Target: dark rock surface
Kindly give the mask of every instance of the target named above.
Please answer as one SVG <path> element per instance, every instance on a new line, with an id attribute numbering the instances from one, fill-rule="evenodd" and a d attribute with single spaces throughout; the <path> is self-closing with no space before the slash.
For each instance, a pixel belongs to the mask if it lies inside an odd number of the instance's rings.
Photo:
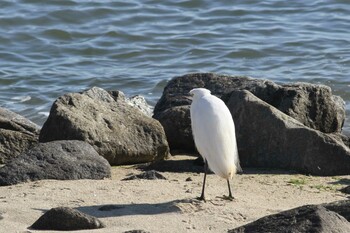
<path id="1" fill-rule="evenodd" d="M 166 179 L 163 175 L 158 172 L 154 170 L 148 170 L 150 171 L 146 171 L 140 174 L 130 176 L 126 178 L 122 179 L 123 180 L 129 180 L 144 179 L 151 180 L 162 179 L 166 180 Z"/>
<path id="2" fill-rule="evenodd" d="M 211 73 L 197 73 L 176 77 L 170 81 L 165 88 L 162 96 L 155 107 L 154 112 L 154 118 L 159 120 L 163 125 L 167 135 L 169 144 L 172 150 L 190 148 L 189 152 L 194 150 L 194 145 L 193 140 L 187 140 L 188 135 L 191 135 L 190 122 L 189 106 L 191 103 L 191 99 L 188 93 L 192 88 L 199 87 L 204 87 L 210 90 L 215 95 L 222 99 L 226 102 L 227 95 L 234 90 L 248 90 L 259 98 L 299 121 L 306 126 L 328 133 L 333 132 L 340 132 L 345 118 L 344 101 L 339 97 L 332 95 L 330 87 L 322 85 L 317 85 L 302 83 L 282 85 L 278 85 L 269 80 L 257 79 L 253 79 L 248 77 L 238 76 L 219 75 Z M 170 119 L 176 119 L 176 126 L 172 126 Z"/>
<path id="3" fill-rule="evenodd" d="M 192 135 L 190 113 L 190 104 L 185 106 L 178 106 L 167 109 L 161 112 L 154 116 L 162 124 L 167 135 L 167 139 L 171 146 L 174 154 L 176 150 L 183 151 L 194 151 L 194 140 Z"/>
<path id="4" fill-rule="evenodd" d="M 113 165 L 130 164 L 154 161 L 164 159 L 169 153 L 168 145 L 162 125 L 157 121 L 146 115 L 137 108 L 132 106 L 125 100 L 125 96 L 121 92 L 115 91 L 110 93 L 100 88 L 95 87 L 81 93 L 75 93 L 67 94 L 57 99 L 52 106 L 48 120 L 45 123 L 41 131 L 39 140 L 42 142 L 57 140 L 80 140 L 85 141 L 92 145 L 100 155 L 104 157 Z"/>
<path id="5" fill-rule="evenodd" d="M 345 218 L 340 215 L 321 206 L 312 206 L 308 205 L 285 211 L 280 213 L 264 217 L 257 220 L 253 222 L 237 228 L 227 231 L 231 233 L 265 232 L 276 233 L 284 232 L 299 233 L 307 233 L 311 232 L 324 233 L 332 233 L 330 232 L 345 233 L 350 232 L 350 224 Z"/>
<path id="6" fill-rule="evenodd" d="M 53 141 L 55 142 L 41 143 L 27 152 L 17 157 L 3 167 L 0 168 L 0 186 L 11 185 L 23 182 L 47 179 L 67 180 L 86 179 L 102 179 L 111 175 L 109 162 L 99 155 L 92 146 L 85 142 L 79 141 Z"/>
<path id="7" fill-rule="evenodd" d="M 339 137 L 343 142 L 346 146 L 350 148 L 350 137 L 346 136 L 348 135 L 344 135 L 340 133 L 336 135 L 340 136 Z"/>
<path id="8" fill-rule="evenodd" d="M 149 164 L 141 164 L 137 166 L 138 168 L 139 169 L 144 171 L 155 170 L 159 172 L 183 173 L 200 173 L 204 172 L 204 163 L 203 159 L 199 156 L 198 158 L 198 155 L 194 155 L 190 157 L 183 158 L 182 156 L 176 155 L 178 156 L 174 156 L 169 159 Z M 212 171 L 208 171 L 209 174 Z"/>
<path id="9" fill-rule="evenodd" d="M 40 129 L 37 125 L 25 118 L 9 110 L 0 107 L 0 164 L 9 162 L 8 161 L 12 158 L 17 156 L 26 151 L 37 143 Z"/>
<path id="10" fill-rule="evenodd" d="M 350 222 L 350 200 L 341 200 L 343 201 L 338 201 L 330 203 L 323 204 L 322 206 L 331 211 L 335 212 L 340 215 L 342 216 Z"/>
<path id="11" fill-rule="evenodd" d="M 236 125 L 237 144 L 239 145 L 239 153 L 242 166 L 251 167 L 278 168 L 296 170 L 303 173 L 315 175 L 343 175 L 350 174 L 350 150 L 340 139 L 313 129 L 306 127 L 298 121 L 287 115 L 258 98 L 248 91 L 233 91 L 228 100 L 227 105 L 230 110 Z"/>
<path id="12" fill-rule="evenodd" d="M 76 230 L 95 229 L 104 228 L 105 226 L 100 220 L 92 216 L 90 216 L 77 210 L 67 207 L 58 207 L 52 209 L 48 211 L 37 220 L 31 227 L 32 229 L 39 230 L 54 230 L 69 231 Z"/>

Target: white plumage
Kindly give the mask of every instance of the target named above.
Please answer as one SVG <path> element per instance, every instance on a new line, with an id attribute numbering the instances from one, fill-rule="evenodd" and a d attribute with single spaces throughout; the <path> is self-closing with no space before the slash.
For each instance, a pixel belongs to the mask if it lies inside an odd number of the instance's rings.
<path id="1" fill-rule="evenodd" d="M 238 154 L 235 132 L 235 128 L 231 113 L 223 101 L 215 96 L 211 95 L 210 91 L 204 88 L 196 88 L 190 91 L 193 96 L 190 112 L 191 112 L 191 121 L 194 140 L 198 151 L 206 162 L 206 164 L 214 173 L 227 180 L 229 187 L 229 197 L 232 198 L 229 181 L 236 172 L 241 171 Z M 203 187 L 201 199 L 204 199 L 204 186 Z M 205 183 L 206 174 L 205 176 L 203 186 Z"/>

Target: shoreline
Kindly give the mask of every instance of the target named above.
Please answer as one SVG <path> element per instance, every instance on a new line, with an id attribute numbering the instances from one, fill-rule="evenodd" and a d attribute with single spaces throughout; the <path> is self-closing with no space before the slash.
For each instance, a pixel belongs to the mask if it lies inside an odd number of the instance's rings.
<path id="1" fill-rule="evenodd" d="M 253 221 L 261 217 L 308 204 L 314 204 L 327 203 L 339 200 L 347 200 L 349 196 L 336 190 L 348 185 L 350 181 L 350 176 L 322 177 L 302 175 L 275 170 L 257 169 L 246 169 L 243 174 L 235 176 L 232 182 L 234 201 L 222 200 L 222 196 L 227 194 L 227 186 L 224 180 L 213 174 L 207 176 L 207 202 L 202 202 L 195 200 L 200 193 L 203 176 L 202 173 L 187 171 L 165 171 L 161 172 L 168 180 L 140 180 L 120 181 L 128 175 L 141 173 L 140 166 L 136 165 L 112 167 L 112 178 L 103 180 L 76 180 L 72 181 L 44 180 L 0 187 L 0 218 L 2 229 L 6 232 L 50 232 L 26 229 L 32 224 L 46 211 L 54 207 L 63 206 L 71 207 L 96 217 L 106 224 L 106 228 L 95 230 L 85 230 L 81 232 L 122 232 L 130 230 L 140 229 L 151 232 L 223 232 Z M 180 165 L 186 164 L 190 167 L 195 157 L 183 155 L 178 155 L 170 158 L 169 162 L 176 162 Z M 100 211 L 99 208 L 106 205 L 112 205 L 117 208 L 108 211 Z M 190 177 L 191 181 L 185 181 Z"/>

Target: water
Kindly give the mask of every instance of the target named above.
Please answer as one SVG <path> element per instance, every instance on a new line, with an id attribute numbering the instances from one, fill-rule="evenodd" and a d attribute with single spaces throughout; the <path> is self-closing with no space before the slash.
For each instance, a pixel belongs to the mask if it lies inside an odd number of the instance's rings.
<path id="1" fill-rule="evenodd" d="M 41 126 L 46 119 L 52 102 L 58 97 L 69 92 L 77 92 L 96 85 L 109 90 L 121 90 L 128 95 L 141 94 L 154 106 L 167 82 L 172 77 L 192 72 L 215 72 L 223 74 L 246 75 L 258 78 L 267 78 L 279 83 L 301 81 L 330 85 L 334 93 L 341 96 L 347 103 L 347 114 L 350 115 L 350 0 L 291 1 L 277 0 L 260 1 L 256 0 L 221 1 L 173 0 L 162 1 L 154 0 L 111 1 L 101 0 L 1 0 L 0 5 L 0 106 L 8 108 L 25 116 Z M 350 133 L 350 119 L 346 120 L 345 131 Z"/>

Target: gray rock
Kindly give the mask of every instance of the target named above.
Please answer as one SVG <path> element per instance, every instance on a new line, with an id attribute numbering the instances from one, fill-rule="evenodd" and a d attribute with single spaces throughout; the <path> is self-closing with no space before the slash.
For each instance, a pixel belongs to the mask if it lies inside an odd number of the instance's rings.
<path id="1" fill-rule="evenodd" d="M 182 173 L 200 173 L 204 171 L 203 169 L 204 167 L 204 163 L 203 159 L 199 156 L 200 157 L 192 157 L 194 158 L 182 159 L 171 159 L 160 161 L 154 163 L 148 164 L 143 164 L 138 166 L 138 168 L 144 171 L 153 170 L 160 172 Z M 212 171 L 208 171 L 209 174 Z"/>
<path id="2" fill-rule="evenodd" d="M 194 142 L 192 134 L 191 125 L 190 112 L 190 105 L 185 106 L 178 106 L 167 109 L 161 112 L 154 116 L 162 124 L 167 135 L 167 139 L 169 143 L 171 143 L 172 152 L 175 153 L 176 150 L 185 151 L 194 151 Z"/>
<path id="3" fill-rule="evenodd" d="M 23 152 L 26 151 L 37 143 L 40 129 L 38 126 L 29 120 L 13 112 L 6 109 L 0 107 L 0 164 L 7 163 L 10 159 L 19 155 Z"/>
<path id="4" fill-rule="evenodd" d="M 130 105 L 138 109 L 145 114 L 150 117 L 152 117 L 153 113 L 153 108 L 149 105 L 148 104 L 143 96 L 139 95 L 137 95 L 130 97 L 128 100 L 129 105 Z"/>
<path id="5" fill-rule="evenodd" d="M 123 92 L 119 91 L 108 91 L 108 93 L 112 95 L 113 98 L 117 101 L 125 102 L 131 106 L 132 106 L 139 110 L 145 114 L 150 117 L 152 117 L 153 113 L 153 107 L 147 103 L 147 102 L 144 97 L 140 95 L 136 95 L 129 98 L 126 97 Z"/>
<path id="6" fill-rule="evenodd" d="M 122 181 L 131 180 L 144 179 L 151 180 L 162 179 L 166 180 L 166 179 L 163 175 L 158 172 L 154 170 L 149 170 L 151 171 L 146 171 L 140 174 L 136 175 L 132 175 L 121 180 L 124 180 Z"/>
<path id="7" fill-rule="evenodd" d="M 340 215 L 344 217 L 346 220 L 350 222 L 350 200 L 340 200 L 342 201 L 338 201 L 330 203 L 322 204 L 322 206 L 331 211 L 335 212 Z"/>
<path id="8" fill-rule="evenodd" d="M 330 87 L 323 85 L 317 85 L 305 83 L 296 83 L 294 84 L 289 84 L 280 86 L 273 97 L 273 99 L 266 100 L 261 98 L 261 99 L 275 107 L 281 111 L 302 123 L 306 126 L 320 131 L 326 133 L 341 132 L 345 118 L 345 102 L 338 96 L 333 96 Z M 260 98 L 257 94 L 256 96 Z"/>
<path id="9" fill-rule="evenodd" d="M 11 185 L 23 182 L 47 179 L 67 180 L 86 179 L 102 179 L 111 175 L 109 162 L 99 155 L 92 146 L 85 142 L 79 141 L 53 141 L 55 142 L 41 143 L 27 152 L 13 159 L 3 167 L 0 168 L 0 186 Z"/>
<path id="10" fill-rule="evenodd" d="M 154 112 L 154 118 L 159 120 L 162 124 L 167 135 L 169 144 L 172 150 L 190 148 L 189 152 L 195 149 L 193 140 L 184 139 L 191 135 L 190 122 L 189 108 L 188 107 L 191 103 L 191 99 L 188 93 L 192 88 L 199 87 L 204 87 L 210 90 L 215 95 L 222 99 L 226 102 L 228 94 L 234 90 L 248 90 L 264 101 L 296 119 L 306 126 L 328 133 L 333 132 L 340 132 L 345 119 L 344 101 L 339 97 L 333 96 L 329 87 L 322 85 L 317 85 L 302 83 L 282 85 L 278 85 L 269 80 L 259 79 L 254 79 L 242 76 L 235 76 L 219 75 L 211 73 L 197 73 L 176 77 L 170 81 L 165 88 L 162 96 L 155 107 Z M 172 122 L 167 119 L 177 119 L 177 127 L 172 126 Z"/>
<path id="11" fill-rule="evenodd" d="M 81 93 L 75 93 L 67 94 L 57 99 L 54 103 L 51 109 L 50 114 L 41 131 L 39 139 L 42 142 L 57 140 L 72 140 L 72 139 L 85 141 L 92 145 L 100 155 L 104 157 L 113 165 L 130 164 L 154 161 L 163 159 L 169 155 L 169 149 L 163 127 L 159 122 L 146 115 L 136 108 L 129 105 L 121 92 L 111 92 L 111 94 L 100 88 L 95 87 Z"/>
<path id="12" fill-rule="evenodd" d="M 230 233 L 263 232 L 278 233 L 282 232 L 301 233 L 315 232 L 322 233 L 345 233 L 350 232 L 350 224 L 344 217 L 321 206 L 314 206 L 308 205 L 285 211 L 280 213 L 264 217 L 257 220 L 253 222 L 237 228 L 227 231 Z"/>
<path id="13" fill-rule="evenodd" d="M 343 175 L 350 174 L 350 149 L 338 138 L 307 127 L 296 120 L 258 98 L 248 91 L 233 91 L 228 100 L 227 105 L 230 110 L 236 125 L 237 142 L 239 146 L 239 152 L 241 163 L 244 167 L 255 167 L 292 169 L 303 173 L 315 175 Z"/>
<path id="14" fill-rule="evenodd" d="M 58 207 L 52 209 L 48 211 L 37 220 L 31 227 L 32 229 L 39 230 L 54 230 L 69 231 L 76 230 L 95 229 L 104 228 L 105 226 L 100 220 L 92 216 L 86 214 L 74 209 L 67 207 Z"/>
<path id="15" fill-rule="evenodd" d="M 340 133 L 336 133 L 332 135 L 334 135 L 335 138 L 336 136 L 339 140 L 343 141 L 343 142 L 346 146 L 350 148 L 350 137 L 349 137 L 346 135 L 344 135 Z"/>

